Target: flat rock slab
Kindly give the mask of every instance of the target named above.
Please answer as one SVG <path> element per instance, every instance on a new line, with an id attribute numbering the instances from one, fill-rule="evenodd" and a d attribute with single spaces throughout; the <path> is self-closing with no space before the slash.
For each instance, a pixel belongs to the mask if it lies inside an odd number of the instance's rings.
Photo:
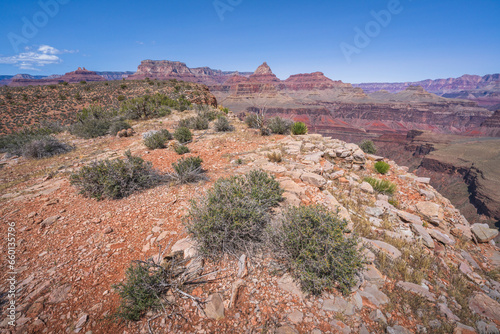
<path id="1" fill-rule="evenodd" d="M 370 244 L 377 249 L 381 251 L 382 251 L 388 255 L 394 260 L 398 258 L 402 255 L 401 251 L 395 247 L 389 244 L 379 240 L 374 240 L 363 238 L 362 239 L 363 241 Z"/>
<path id="2" fill-rule="evenodd" d="M 490 227 L 486 224 L 473 224 L 471 228 L 471 230 L 474 234 L 478 240 L 478 241 L 482 243 L 486 243 L 495 238 L 499 233 L 499 231 L 495 229 L 489 228 Z"/>
<path id="3" fill-rule="evenodd" d="M 434 229 L 431 229 L 429 232 L 430 235 L 436 240 L 446 245 L 454 245 L 456 242 L 454 238 L 444 233 Z"/>
<path id="4" fill-rule="evenodd" d="M 411 226 L 412 230 L 419 236 L 420 236 L 424 245 L 429 248 L 433 249 L 435 246 L 434 242 L 430 234 L 428 233 L 426 228 L 419 224 L 412 223 Z"/>
<path id="5" fill-rule="evenodd" d="M 477 314 L 488 318 L 496 322 L 500 322 L 500 304 L 485 294 L 483 293 L 475 293 L 469 301 L 469 308 Z"/>
<path id="6" fill-rule="evenodd" d="M 379 307 L 384 304 L 387 304 L 390 300 L 386 294 L 379 290 L 377 286 L 373 285 L 368 285 L 363 291 L 359 291 L 359 293 L 361 297 L 366 299 L 371 303 L 377 307 Z"/>
<path id="7" fill-rule="evenodd" d="M 420 217 L 416 215 L 404 211 L 398 210 L 396 212 L 399 217 L 405 222 L 420 225 L 424 224 L 423 223 Z"/>
<path id="8" fill-rule="evenodd" d="M 319 175 L 314 173 L 307 172 L 301 175 L 302 182 L 303 181 L 317 187 L 321 187 L 325 185 L 327 182 L 323 177 Z"/>
<path id="9" fill-rule="evenodd" d="M 437 299 L 435 299 L 435 295 L 423 287 L 417 284 L 409 282 L 405 282 L 401 281 L 397 283 L 397 286 L 403 289 L 403 290 L 411 292 L 419 295 L 426 298 L 428 300 L 432 302 L 433 302 Z"/>
<path id="10" fill-rule="evenodd" d="M 416 208 L 418 212 L 423 215 L 425 219 L 434 224 L 438 224 L 441 223 L 444 217 L 444 213 L 442 207 L 437 204 L 433 202 L 427 201 L 423 202 L 419 202 L 416 204 Z"/>
<path id="11" fill-rule="evenodd" d="M 279 181 L 280 185 L 284 190 L 288 192 L 293 193 L 300 197 L 300 196 L 305 195 L 306 191 L 305 192 L 305 187 L 302 186 L 290 179 L 287 178 L 282 180 L 280 179 Z"/>

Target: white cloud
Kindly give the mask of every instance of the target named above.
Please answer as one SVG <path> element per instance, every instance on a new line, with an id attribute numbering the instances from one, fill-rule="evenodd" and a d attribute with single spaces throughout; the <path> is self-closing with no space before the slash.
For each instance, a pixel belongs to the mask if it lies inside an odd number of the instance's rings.
<path id="1" fill-rule="evenodd" d="M 4 57 L 0 57 L 0 64 L 11 64 L 21 69 L 28 70 L 40 70 L 36 67 L 42 67 L 46 65 L 62 63 L 62 59 L 58 55 L 66 53 L 75 53 L 79 50 L 63 50 L 61 51 L 55 48 L 48 45 L 40 45 L 36 51 L 32 51 L 31 48 L 26 48 L 26 52 L 21 53 L 17 55 Z"/>

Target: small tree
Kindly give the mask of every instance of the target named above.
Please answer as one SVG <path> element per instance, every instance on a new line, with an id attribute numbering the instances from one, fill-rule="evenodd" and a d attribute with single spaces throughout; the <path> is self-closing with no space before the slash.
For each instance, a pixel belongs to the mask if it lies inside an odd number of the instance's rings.
<path id="1" fill-rule="evenodd" d="M 374 154 L 377 152 L 377 148 L 373 142 L 374 141 L 368 140 L 364 140 L 360 145 L 360 147 L 363 151 L 364 152 L 368 154 Z"/>

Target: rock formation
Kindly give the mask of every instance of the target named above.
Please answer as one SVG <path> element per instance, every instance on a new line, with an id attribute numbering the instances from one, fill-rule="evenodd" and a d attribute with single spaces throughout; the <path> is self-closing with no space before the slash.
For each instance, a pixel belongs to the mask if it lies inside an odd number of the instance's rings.
<path id="1" fill-rule="evenodd" d="M 61 82 L 76 83 L 83 81 L 90 82 L 102 81 L 106 81 L 106 79 L 92 71 L 87 70 L 84 68 L 79 67 L 76 71 L 69 72 L 62 76 L 55 76 L 48 78 L 34 79 L 30 76 L 27 77 L 25 76 L 18 77 L 19 75 L 13 78 L 9 85 L 15 87 L 21 87 L 31 85 L 48 85 L 57 84 Z"/>

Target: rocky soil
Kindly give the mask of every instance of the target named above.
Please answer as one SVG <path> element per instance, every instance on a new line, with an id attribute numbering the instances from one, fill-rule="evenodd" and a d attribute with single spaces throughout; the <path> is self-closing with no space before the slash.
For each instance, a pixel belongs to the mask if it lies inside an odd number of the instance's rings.
<path id="1" fill-rule="evenodd" d="M 176 112 L 166 118 L 134 124 L 135 137 L 110 137 L 85 141 L 66 134 L 59 135 L 77 147 L 76 152 L 35 162 L 15 157 L 2 159 L 1 180 L 1 233 L 7 237 L 7 223 L 15 222 L 17 243 L 16 252 L 17 291 L 16 328 L 9 327 L 8 320 L 1 319 L 2 333 L 376 333 L 497 333 L 500 326 L 500 252 L 492 240 L 499 232 L 479 224 L 470 225 L 457 209 L 429 184 L 429 179 L 417 177 L 392 161 L 388 175 L 377 174 L 373 167 L 375 161 L 388 159 L 365 154 L 355 145 L 317 135 L 261 137 L 256 130 L 248 129 L 233 116 L 236 132 L 221 134 L 208 130 L 196 132 L 189 154 L 202 156 L 209 180 L 201 183 L 179 186 L 161 185 L 120 200 L 97 201 L 83 197 L 69 184 L 68 174 L 97 159 L 121 157 L 127 149 L 153 163 L 161 172 L 168 172 L 179 157 L 171 148 L 151 151 L 142 144 L 140 134 L 153 129 L 174 128 L 179 119 L 189 115 Z M 160 246 L 183 251 L 185 257 L 195 256 L 196 251 L 181 223 L 191 199 L 199 197 L 219 178 L 246 172 L 257 167 L 275 176 L 285 190 L 283 206 L 321 203 L 348 220 L 351 231 L 361 237 L 360 248 L 365 254 L 367 263 L 356 287 L 346 296 L 333 289 L 318 296 L 303 295 L 298 284 L 266 252 L 235 258 L 227 257 L 221 261 L 205 260 L 204 271 L 211 274 L 209 283 L 197 286 L 190 294 L 202 300 L 201 306 L 189 298 L 177 300 L 179 311 L 175 316 L 151 312 L 140 322 L 119 322 L 113 316 L 119 304 L 119 298 L 112 285 L 124 280 L 126 269 L 133 260 L 143 260 L 158 254 Z M 365 177 L 384 179 L 397 185 L 397 191 L 391 197 L 378 193 L 365 181 Z M 6 261 L 2 259 L 1 291 L 8 291 Z M 270 162 L 268 156 L 272 151 L 282 155 L 282 162 Z M 7 295 L 2 293 L 0 303 L 5 314 Z M 2 254 L 6 254 L 7 244 L 2 241 Z"/>

